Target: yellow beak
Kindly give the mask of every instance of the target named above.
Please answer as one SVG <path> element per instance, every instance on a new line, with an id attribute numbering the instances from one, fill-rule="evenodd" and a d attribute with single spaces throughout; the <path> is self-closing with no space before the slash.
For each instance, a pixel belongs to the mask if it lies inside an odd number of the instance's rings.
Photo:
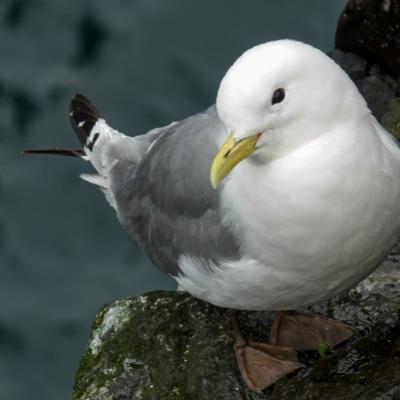
<path id="1" fill-rule="evenodd" d="M 213 160 L 210 171 L 210 180 L 214 190 L 219 184 L 232 170 L 240 161 L 252 154 L 255 149 L 256 143 L 261 135 L 260 133 L 244 139 L 236 141 L 231 133 Z"/>

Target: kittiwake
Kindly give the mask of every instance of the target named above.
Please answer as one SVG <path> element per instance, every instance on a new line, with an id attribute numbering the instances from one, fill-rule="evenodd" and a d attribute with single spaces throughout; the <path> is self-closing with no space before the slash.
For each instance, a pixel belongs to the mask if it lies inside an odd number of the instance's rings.
<path id="1" fill-rule="evenodd" d="M 348 76 L 332 59 L 310 45 L 290 40 L 278 40 L 253 47 L 238 58 L 224 76 L 219 88 L 216 103 L 204 112 L 136 137 L 128 137 L 110 127 L 86 97 L 76 94 L 71 103 L 71 121 L 83 149 L 55 151 L 80 156 L 92 163 L 97 173 L 81 177 L 100 187 L 124 228 L 161 270 L 175 279 L 181 287 L 196 297 L 221 307 L 244 310 L 290 310 L 327 299 L 354 286 L 377 267 L 395 244 L 400 234 L 400 150 L 397 142 L 375 119 L 357 88 Z M 314 348 L 323 341 L 333 346 L 348 338 L 352 333 L 345 324 L 322 317 L 280 312 L 274 324 L 270 344 L 248 343 L 239 335 L 237 320 L 231 315 L 237 336 L 235 352 L 243 378 L 252 389 L 260 391 L 282 376 L 298 368 L 294 349 Z M 290 329 L 300 324 L 302 328 L 302 345 Z"/>

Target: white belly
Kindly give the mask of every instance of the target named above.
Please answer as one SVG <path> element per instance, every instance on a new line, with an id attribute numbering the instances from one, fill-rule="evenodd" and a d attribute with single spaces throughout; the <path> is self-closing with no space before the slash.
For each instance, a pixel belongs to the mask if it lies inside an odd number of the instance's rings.
<path id="1" fill-rule="evenodd" d="M 261 169 L 250 162 L 243 163 L 232 173 L 232 177 L 224 189 L 223 198 L 229 210 L 227 217 L 232 221 L 235 230 L 242 243 L 243 258 L 238 261 L 225 263 L 208 271 L 196 260 L 183 255 L 179 263 L 184 275 L 177 279 L 179 284 L 195 296 L 220 306 L 240 309 L 271 310 L 296 308 L 328 298 L 355 285 L 377 267 L 395 243 L 400 233 L 400 166 L 398 155 L 394 157 L 377 139 L 369 154 L 363 149 L 354 148 L 352 153 L 341 154 L 343 149 L 325 149 L 323 143 L 311 144 L 310 148 L 270 163 L 267 169 Z"/>

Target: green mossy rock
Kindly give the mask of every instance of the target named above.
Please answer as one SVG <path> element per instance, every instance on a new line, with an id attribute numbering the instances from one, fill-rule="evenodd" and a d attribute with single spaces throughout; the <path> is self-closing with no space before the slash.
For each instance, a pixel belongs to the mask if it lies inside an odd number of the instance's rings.
<path id="1" fill-rule="evenodd" d="M 184 292 L 153 292 L 139 297 L 122 299 L 104 307 L 97 315 L 87 349 L 80 364 L 73 393 L 73 400 L 164 400 L 271 399 L 275 400 L 296 399 L 312 400 L 353 399 L 393 399 L 400 395 L 400 271 L 399 254 L 394 254 L 373 274 L 348 294 L 307 309 L 307 311 L 317 312 L 342 320 L 351 325 L 356 335 L 348 342 L 329 352 L 322 359 L 317 351 L 300 353 L 299 357 L 305 368 L 278 382 L 264 394 L 257 394 L 248 390 L 242 381 L 234 358 L 232 333 L 226 311 L 196 299 Z M 243 334 L 256 340 L 268 340 L 273 314 L 266 312 L 239 312 Z"/>
<path id="2" fill-rule="evenodd" d="M 385 128 L 390 132 L 400 141 L 400 97 L 395 97 L 388 103 L 386 112 L 383 116 L 381 121 Z"/>
<path id="3" fill-rule="evenodd" d="M 210 399 L 215 399 L 215 392 L 224 393 L 238 386 L 238 376 L 236 372 L 230 328 L 225 311 L 196 300 L 184 292 L 154 292 L 135 298 L 122 299 L 102 309 L 96 318 L 88 348 L 81 362 L 74 391 L 74 399 Z M 239 393 L 234 398 L 241 399 Z"/>

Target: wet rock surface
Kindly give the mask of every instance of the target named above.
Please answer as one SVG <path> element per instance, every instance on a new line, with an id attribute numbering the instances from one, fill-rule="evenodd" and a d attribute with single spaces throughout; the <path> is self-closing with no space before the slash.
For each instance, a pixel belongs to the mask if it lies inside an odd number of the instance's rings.
<path id="1" fill-rule="evenodd" d="M 363 96 L 366 100 L 370 109 L 374 115 L 385 127 L 390 132 L 399 139 L 400 135 L 400 80 L 397 80 L 383 73 L 380 67 L 375 64 L 369 64 L 366 60 L 355 54 L 337 49 L 333 49 L 329 54 L 348 74 L 355 83 Z"/>
<path id="2" fill-rule="evenodd" d="M 379 64 L 384 70 L 395 78 L 400 76 L 400 0 L 350 0 L 339 20 L 336 36 L 336 47 L 345 51 L 354 53 L 366 59 L 370 64 Z"/>
<path id="3" fill-rule="evenodd" d="M 350 0 L 339 19 L 336 37 L 336 49 L 329 54 L 346 71 L 353 80 L 366 100 L 372 112 L 390 133 L 400 140 L 400 0 Z"/>
<path id="4" fill-rule="evenodd" d="M 333 49 L 329 54 L 348 74 L 352 79 L 367 102 L 370 109 L 373 114 L 381 123 L 385 128 L 399 140 L 400 138 L 400 79 L 397 80 L 383 73 L 380 67 L 375 64 L 369 64 L 366 60 L 355 54 L 337 49 Z"/>
<path id="5" fill-rule="evenodd" d="M 347 294 L 304 310 L 316 312 L 347 322 L 353 329 L 356 335 L 347 342 L 328 352 L 323 358 L 315 351 L 301 352 L 298 356 L 304 367 L 297 372 L 279 381 L 263 394 L 256 394 L 247 389 L 240 376 L 233 354 L 233 336 L 226 310 L 210 305 L 182 292 L 153 292 L 139 297 L 122 299 L 104 307 L 97 315 L 87 349 L 82 359 L 76 379 L 73 395 L 74 400 L 97 399 L 202 399 L 274 399 L 397 399 L 400 393 L 400 255 L 397 247 L 379 269 Z M 274 313 L 264 312 L 239 312 L 242 332 L 254 340 L 267 340 Z"/>

